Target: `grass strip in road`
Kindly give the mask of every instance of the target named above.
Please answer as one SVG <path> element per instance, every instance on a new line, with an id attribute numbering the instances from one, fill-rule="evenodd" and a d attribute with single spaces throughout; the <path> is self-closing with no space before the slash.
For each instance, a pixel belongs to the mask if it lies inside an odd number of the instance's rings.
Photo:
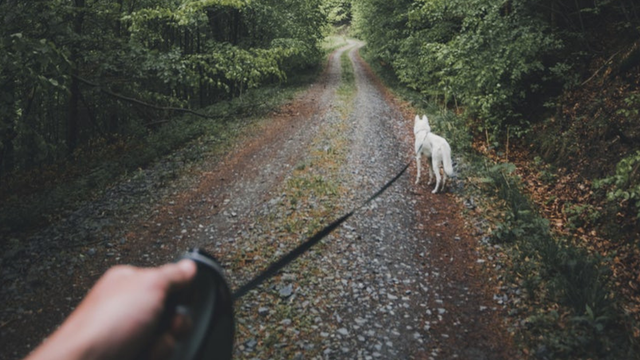
<path id="1" fill-rule="evenodd" d="M 353 70 L 347 54 L 341 60 L 343 74 L 342 81 L 334 102 L 337 113 L 330 111 L 326 114 L 320 130 L 307 150 L 307 155 L 297 164 L 279 191 L 280 196 L 275 207 L 267 214 L 256 220 L 258 231 L 253 232 L 247 240 L 249 247 L 244 255 L 229 261 L 233 272 L 257 273 L 285 253 L 316 232 L 345 211 L 341 206 L 347 191 L 343 186 L 340 169 L 345 162 L 349 150 L 348 131 L 348 113 L 356 91 Z M 303 345 L 305 357 L 322 356 L 322 343 L 327 339 L 320 336 L 320 332 L 330 333 L 331 314 L 324 312 L 333 304 L 324 304 L 327 300 L 313 295 L 322 292 L 322 279 L 332 275 L 323 264 L 323 253 L 329 246 L 322 241 L 303 256 L 287 266 L 283 273 L 274 277 L 261 287 L 261 291 L 249 293 L 237 302 L 237 344 L 244 344 L 256 340 L 260 345 L 253 348 L 239 347 L 242 351 L 237 358 L 289 358 Z M 283 299 L 279 292 L 286 283 L 292 285 L 295 295 L 295 302 Z M 256 308 L 269 309 L 269 314 L 256 318 Z M 294 333 L 281 323 L 296 324 Z M 331 236 L 340 237 L 340 229 Z M 320 310 L 309 313 L 309 307 Z M 254 258 L 260 260 L 246 261 Z"/>
<path id="2" fill-rule="evenodd" d="M 353 101 L 357 92 L 354 69 L 349 54 L 351 50 L 349 49 L 343 52 L 340 59 L 341 69 L 341 83 L 337 90 L 337 95 L 340 100 L 338 108 L 340 113 L 343 118 L 347 118 L 353 108 Z"/>

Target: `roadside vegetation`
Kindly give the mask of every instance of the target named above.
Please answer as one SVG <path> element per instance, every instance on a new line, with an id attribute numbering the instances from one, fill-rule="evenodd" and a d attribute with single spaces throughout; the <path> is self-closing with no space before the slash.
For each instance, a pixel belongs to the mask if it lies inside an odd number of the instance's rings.
<path id="1" fill-rule="evenodd" d="M 427 2 L 366 0 L 353 2 L 354 34 L 368 42 L 363 55 L 392 88 L 417 111 L 429 114 L 433 131 L 448 138 L 455 153 L 464 157 L 459 170 L 466 188 L 460 196 L 468 203 L 469 217 L 484 217 L 489 236 L 483 239 L 487 249 L 508 255 L 502 266 L 504 285 L 517 291 L 510 304 L 513 320 L 512 329 L 526 354 L 534 358 L 599 359 L 638 358 L 640 351 L 638 280 L 636 271 L 639 263 L 638 162 L 640 120 L 637 103 L 640 32 L 639 6 L 633 2 L 500 1 L 480 0 L 470 2 L 432 1 Z"/>
<path id="2" fill-rule="evenodd" d="M 28 171 L 17 173 L 3 184 L 1 194 L 4 204 L 0 210 L 0 231 L 17 231 L 37 225 L 60 216 L 66 211 L 71 211 L 84 201 L 97 197 L 114 182 L 123 177 L 134 176 L 141 168 L 145 168 L 162 157 L 171 155 L 176 149 L 182 149 L 180 161 L 185 165 L 195 163 L 208 154 L 221 154 L 234 143 L 248 124 L 256 121 L 292 98 L 294 94 L 316 78 L 317 71 L 301 77 L 296 81 L 285 86 L 271 86 L 247 91 L 242 98 L 224 102 L 205 108 L 209 114 L 215 114 L 215 119 L 204 119 L 188 115 L 177 117 L 170 120 L 161 129 L 151 132 L 144 137 L 123 139 L 112 144 L 102 139 L 98 139 L 78 150 L 71 161 L 64 161 Z M 173 168 L 164 176 L 168 179 L 176 178 L 189 167 Z"/>
<path id="3" fill-rule="evenodd" d="M 1 25 L 0 83 L 0 203 L 0 231 L 9 232 L 28 228 L 58 217 L 98 194 L 122 176 L 127 176 L 180 148 L 187 148 L 185 162 L 200 159 L 204 153 L 220 151 L 233 142 L 239 128 L 247 122 L 267 114 L 317 78 L 326 54 L 344 43 L 344 38 L 337 36 L 330 42 L 323 41 L 331 29 L 327 24 L 325 4 L 321 1 L 210 1 L 177 2 L 167 1 L 140 2 L 20 1 L 0 4 L 0 12 L 6 15 Z M 194 142 L 215 147 L 185 146 Z M 174 178 L 183 169 L 175 169 Z"/>

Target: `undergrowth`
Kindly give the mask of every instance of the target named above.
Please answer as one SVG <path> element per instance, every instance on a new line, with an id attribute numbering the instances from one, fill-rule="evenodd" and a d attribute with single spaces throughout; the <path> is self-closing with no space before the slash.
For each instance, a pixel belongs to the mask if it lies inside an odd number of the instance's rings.
<path id="1" fill-rule="evenodd" d="M 535 357 L 555 359 L 612 359 L 631 358 L 635 355 L 629 334 L 630 319 L 625 316 L 617 297 L 610 287 L 610 273 L 605 263 L 610 260 L 601 258 L 573 245 L 570 239 L 552 237 L 548 221 L 540 216 L 527 196 L 523 195 L 522 185 L 514 174 L 515 166 L 509 163 L 497 164 L 485 164 L 475 169 L 481 176 L 482 192 L 491 198 L 499 200 L 502 221 L 496 224 L 492 237 L 493 243 L 504 247 L 510 255 L 511 265 L 509 280 L 525 291 L 525 306 L 521 306 L 526 316 L 523 328 L 519 329 L 519 336 Z"/>
<path id="2" fill-rule="evenodd" d="M 184 169 L 184 165 L 199 161 L 207 153 L 218 153 L 230 146 L 248 123 L 269 113 L 317 78 L 320 67 L 292 79 L 287 83 L 249 90 L 241 97 L 199 110 L 210 117 L 206 119 L 190 115 L 172 118 L 157 130 L 143 129 L 131 137 L 110 142 L 99 139 L 79 149 L 73 158 L 38 171 L 16 175 L 0 184 L 0 234 L 29 229 L 61 216 L 64 212 L 73 210 L 83 202 L 99 196 L 108 187 L 122 177 L 130 176 L 142 168 L 148 167 L 156 161 L 169 155 L 177 149 L 183 149 L 177 163 L 182 165 L 170 169 L 162 176 L 168 180 L 178 177 Z"/>

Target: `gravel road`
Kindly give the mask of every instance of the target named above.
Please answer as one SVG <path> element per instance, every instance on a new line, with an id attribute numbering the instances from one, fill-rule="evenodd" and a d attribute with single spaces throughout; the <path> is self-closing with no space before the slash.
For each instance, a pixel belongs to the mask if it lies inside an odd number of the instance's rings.
<path id="1" fill-rule="evenodd" d="M 418 236 L 412 230 L 415 219 L 412 199 L 405 189 L 409 188 L 409 178 L 405 176 L 387 192 L 357 213 L 340 232 L 328 238 L 325 246 L 310 259 L 303 259 L 305 273 L 319 274 L 311 281 L 305 281 L 306 274 L 291 270 L 262 290 L 274 293 L 270 297 L 255 291 L 244 300 L 237 315 L 242 321 L 238 358 L 291 358 L 408 358 L 428 354 L 429 311 L 425 297 L 429 297 L 427 277 L 413 256 L 420 251 Z M 354 66 L 358 93 L 346 106 L 352 109 L 344 116 L 330 108 L 317 121 L 322 128 L 306 153 L 311 157 L 314 152 L 321 151 L 337 136 L 349 145 L 344 148 L 344 161 L 331 175 L 315 169 L 325 177 L 332 177 L 346 189 L 336 208 L 344 212 L 362 201 L 395 175 L 411 158 L 407 156 L 410 145 L 400 140 L 398 133 L 406 130 L 402 115 L 387 103 L 355 57 L 356 51 L 362 44 L 354 42 L 348 50 Z M 278 222 L 287 220 L 275 208 L 268 226 L 279 228 Z M 276 191 L 268 203 L 278 203 L 280 194 Z M 330 103 L 339 108 L 341 100 L 335 95 Z M 249 241 L 254 247 L 261 238 L 248 236 Z M 220 257 L 238 250 L 218 251 Z M 345 129 L 337 134 L 332 134 L 331 129 Z M 344 48 L 334 55 L 333 59 L 339 58 Z M 250 246 L 244 242 L 239 248 Z"/>
<path id="2" fill-rule="evenodd" d="M 63 244 L 63 236 L 81 239 L 71 250 L 58 245 L 47 248 L 48 266 L 27 261 L 21 254 L 31 252 L 46 257 L 36 244 L 22 249 L 20 253 L 2 257 L 2 301 L 10 305 L 1 312 L 0 342 L 4 343 L 0 359 L 20 359 L 64 318 L 100 274 L 117 262 L 148 266 L 164 264 L 189 247 L 198 246 L 214 254 L 224 266 L 233 289 L 238 287 L 315 231 L 358 205 L 412 160 L 412 120 L 383 89 L 356 52 L 364 44 L 353 41 L 330 56 L 327 68 L 319 81 L 268 119 L 248 123 L 247 133 L 224 157 L 204 160 L 196 171 L 166 186 L 154 173 L 162 162 L 138 177 L 137 182 L 128 181 L 110 190 L 105 196 L 56 226 L 31 235 L 26 244 L 39 243 L 50 236 L 53 244 Z M 237 329 L 235 359 L 437 359 L 444 358 L 489 359 L 515 358 L 503 324 L 503 308 L 496 303 L 494 294 L 483 285 L 483 272 L 474 249 L 478 240 L 471 235 L 452 193 L 432 195 L 427 184 L 413 185 L 414 166 L 380 197 L 356 213 L 346 224 L 278 275 L 236 303 Z M 353 65 L 357 90 L 355 95 L 341 92 L 341 56 L 346 50 Z M 111 209 L 105 217 L 105 207 L 139 201 L 135 214 Z M 94 228 L 85 224 L 101 219 Z M 92 239 L 91 244 L 82 244 L 82 239 Z"/>

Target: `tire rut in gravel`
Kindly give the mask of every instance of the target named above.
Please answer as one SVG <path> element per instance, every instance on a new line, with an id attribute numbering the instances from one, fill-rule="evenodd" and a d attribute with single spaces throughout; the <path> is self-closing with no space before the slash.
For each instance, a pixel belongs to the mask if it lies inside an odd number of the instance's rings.
<path id="1" fill-rule="evenodd" d="M 335 357 L 358 358 L 422 358 L 428 346 L 428 338 L 426 334 L 429 324 L 424 316 L 428 310 L 426 301 L 429 296 L 427 278 L 413 256 L 419 252 L 417 245 L 419 239 L 413 230 L 415 222 L 413 207 L 415 202 L 405 190 L 409 185 L 409 177 L 405 175 L 385 193 L 356 214 L 349 223 L 356 241 L 333 241 L 328 253 L 343 254 L 337 264 L 335 276 L 346 280 L 346 288 L 335 311 L 341 315 L 341 328 L 347 330 L 335 335 L 330 348 Z M 374 191 L 396 174 L 410 159 L 407 155 L 409 144 L 404 143 L 398 136 L 404 125 L 403 116 L 398 110 L 389 105 L 361 64 L 354 57 L 360 45 L 350 53 L 356 76 L 358 92 L 350 118 L 351 128 L 351 150 L 343 170 L 348 176 L 353 199 L 361 199 Z"/>

